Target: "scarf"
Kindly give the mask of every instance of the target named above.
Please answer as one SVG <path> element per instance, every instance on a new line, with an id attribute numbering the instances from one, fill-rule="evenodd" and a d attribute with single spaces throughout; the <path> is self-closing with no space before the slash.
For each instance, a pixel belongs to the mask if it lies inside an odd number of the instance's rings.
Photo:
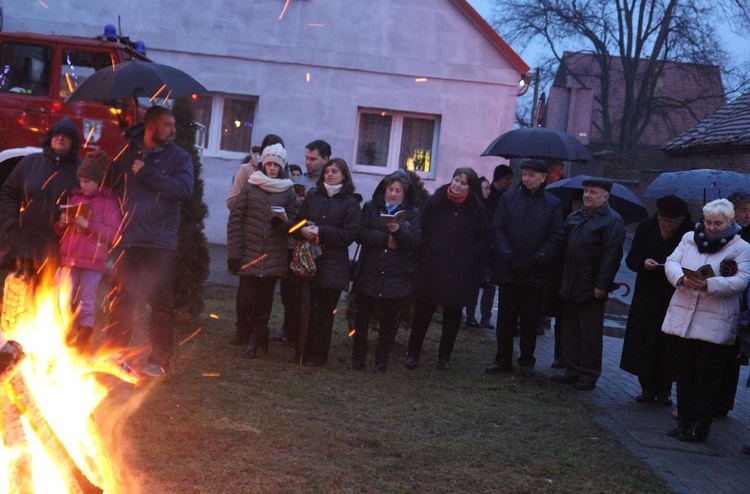
<path id="1" fill-rule="evenodd" d="M 394 211 L 401 205 L 403 201 L 399 201 L 399 202 L 392 205 L 385 201 L 385 207 L 387 211 L 388 214 L 393 214 Z"/>
<path id="2" fill-rule="evenodd" d="M 284 192 L 294 185 L 290 179 L 277 179 L 269 177 L 260 171 L 255 171 L 248 177 L 248 183 L 256 186 L 268 193 L 273 193 Z"/>
<path id="3" fill-rule="evenodd" d="M 450 185 L 447 189 L 447 196 L 449 200 L 457 204 L 459 204 L 463 203 L 468 196 L 469 192 L 469 189 L 465 194 L 461 195 L 457 195 L 451 191 Z"/>
<path id="4" fill-rule="evenodd" d="M 334 185 L 329 185 L 325 183 L 323 183 L 324 186 L 327 193 L 329 197 L 332 197 L 338 193 L 343 187 L 343 182 L 342 184 Z"/>
<path id="5" fill-rule="evenodd" d="M 708 235 L 705 231 L 703 221 L 696 223 L 694 234 L 694 240 L 698 250 L 701 253 L 715 253 L 721 250 L 736 234 L 740 233 L 742 229 L 736 221 L 726 229 L 714 236 Z"/>

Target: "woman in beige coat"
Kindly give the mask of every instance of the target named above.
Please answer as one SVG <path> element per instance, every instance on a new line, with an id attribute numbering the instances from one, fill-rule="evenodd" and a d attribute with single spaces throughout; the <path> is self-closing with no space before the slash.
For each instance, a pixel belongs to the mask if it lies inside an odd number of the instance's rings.
<path id="1" fill-rule="evenodd" d="M 734 219 L 734 209 L 731 203 L 723 198 L 703 206 L 704 219 L 696 224 L 695 230 L 685 234 L 677 248 L 666 260 L 665 271 L 667 278 L 676 288 L 662 326 L 662 332 L 678 337 L 676 349 L 677 365 L 676 369 L 678 412 L 678 427 L 669 431 L 668 436 L 687 442 L 705 442 L 708 435 L 720 386 L 723 363 L 735 340 L 741 295 L 750 281 L 750 245 L 739 237 L 741 229 Z M 736 274 L 721 277 L 721 264 L 733 260 L 737 266 Z M 699 271 L 703 275 L 689 274 L 688 270 Z"/>

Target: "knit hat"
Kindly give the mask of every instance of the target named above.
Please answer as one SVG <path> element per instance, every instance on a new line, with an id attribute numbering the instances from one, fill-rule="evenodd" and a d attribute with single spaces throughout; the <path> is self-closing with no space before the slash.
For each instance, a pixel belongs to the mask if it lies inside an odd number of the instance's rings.
<path id="1" fill-rule="evenodd" d="M 103 180 L 105 172 L 111 161 L 109 156 L 104 150 L 98 150 L 89 154 L 79 166 L 77 170 L 77 174 L 78 178 L 85 178 L 97 183 L 101 184 Z"/>
<path id="2" fill-rule="evenodd" d="M 493 174 L 493 183 L 501 179 L 506 176 L 511 175 L 512 177 L 513 172 L 510 166 L 506 165 L 499 165 L 495 167 Z"/>
<path id="3" fill-rule="evenodd" d="M 603 189 L 608 192 L 610 192 L 613 186 L 613 182 L 609 180 L 601 178 L 592 177 L 583 181 L 582 183 L 584 187 L 597 187 Z"/>
<path id="4" fill-rule="evenodd" d="M 267 163 L 272 162 L 278 164 L 283 170 L 287 165 L 287 154 L 285 148 L 280 144 L 273 144 L 264 148 L 261 157 L 261 162 L 264 166 Z"/>
<path id="5" fill-rule="evenodd" d="M 688 210 L 688 204 L 682 199 L 674 195 L 667 195 L 657 199 L 656 204 L 658 215 L 664 218 L 669 218 L 671 219 L 684 217 Z"/>

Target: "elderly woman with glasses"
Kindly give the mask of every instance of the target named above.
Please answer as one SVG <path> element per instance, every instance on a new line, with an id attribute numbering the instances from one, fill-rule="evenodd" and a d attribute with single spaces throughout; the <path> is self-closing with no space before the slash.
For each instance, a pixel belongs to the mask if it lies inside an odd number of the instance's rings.
<path id="1" fill-rule="evenodd" d="M 668 280 L 676 288 L 662 326 L 663 333 L 676 336 L 676 370 L 678 413 L 678 426 L 668 431 L 669 436 L 687 442 L 705 442 L 708 436 L 719 392 L 723 364 L 734 343 L 740 305 L 740 298 L 750 279 L 750 245 L 739 237 L 742 228 L 736 223 L 733 204 L 724 198 L 706 204 L 703 209 L 704 219 L 696 224 L 694 231 L 686 233 L 675 250 L 666 260 L 665 271 Z M 721 263 L 734 260 L 738 270 L 733 275 L 721 276 Z"/>
<path id="2" fill-rule="evenodd" d="M 661 326 L 675 288 L 666 279 L 664 261 L 675 249 L 685 233 L 692 228 L 687 202 L 673 195 L 660 197 L 656 202 L 657 212 L 653 217 L 644 220 L 638 224 L 626 262 L 628 268 L 637 273 L 632 301 L 627 323 L 620 366 L 623 370 L 637 376 L 641 387 L 641 392 L 635 399 L 642 403 L 657 403 L 668 406 L 672 404 L 671 391 L 675 371 L 674 354 L 674 336 L 662 333 Z"/>

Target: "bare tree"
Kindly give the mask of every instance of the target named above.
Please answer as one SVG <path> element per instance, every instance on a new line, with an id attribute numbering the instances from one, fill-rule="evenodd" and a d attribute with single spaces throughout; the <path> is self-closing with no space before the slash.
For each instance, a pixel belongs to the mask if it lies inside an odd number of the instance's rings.
<path id="1" fill-rule="evenodd" d="M 497 0 L 493 25 L 503 37 L 516 44 L 526 43 L 535 38 L 543 40 L 558 63 L 564 63 L 563 54 L 568 50 L 593 54 L 601 89 L 595 97 L 595 109 L 601 115 L 599 131 L 606 146 L 618 146 L 620 150 L 633 149 L 653 115 L 666 113 L 677 105 L 689 105 L 690 101 L 677 101 L 670 95 L 661 94 L 659 85 L 669 62 L 689 62 L 719 66 L 729 58 L 718 41 L 714 25 L 716 15 L 714 2 L 697 0 L 560 0 Z M 615 80 L 622 91 L 621 119 L 614 121 L 610 110 L 613 97 L 610 90 Z M 746 0 L 732 0 L 741 11 L 747 13 Z M 706 97 L 723 96 L 723 88 L 717 87 L 717 94 Z"/>

